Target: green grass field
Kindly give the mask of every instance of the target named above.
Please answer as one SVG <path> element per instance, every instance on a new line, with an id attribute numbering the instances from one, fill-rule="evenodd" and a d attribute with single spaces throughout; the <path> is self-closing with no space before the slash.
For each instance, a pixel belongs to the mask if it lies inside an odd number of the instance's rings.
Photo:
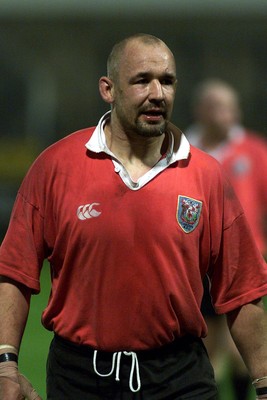
<path id="1" fill-rule="evenodd" d="M 22 344 L 20 353 L 19 366 L 20 371 L 27 377 L 44 400 L 46 399 L 45 385 L 46 375 L 46 360 L 50 343 L 53 336 L 52 333 L 44 329 L 41 323 L 41 314 L 47 303 L 50 291 L 50 274 L 48 265 L 45 264 L 42 272 L 41 281 L 41 292 L 38 296 L 33 296 L 32 299 L 29 317 Z M 229 369 L 227 365 L 226 368 L 225 379 L 220 388 L 220 400 L 235 400 L 231 387 L 229 377 Z M 256 398 L 252 390 L 249 398 L 243 400 L 252 400 Z"/>
<path id="2" fill-rule="evenodd" d="M 19 360 L 19 366 L 20 372 L 24 374 L 31 382 L 43 400 L 46 399 L 45 385 L 46 383 L 46 360 L 50 343 L 53 336 L 53 334 L 44 328 L 41 323 L 41 314 L 47 303 L 50 291 L 50 272 L 48 267 L 45 263 L 42 273 L 41 280 L 41 294 L 32 297 L 30 312 L 28 321 L 24 335 L 21 348 Z"/>

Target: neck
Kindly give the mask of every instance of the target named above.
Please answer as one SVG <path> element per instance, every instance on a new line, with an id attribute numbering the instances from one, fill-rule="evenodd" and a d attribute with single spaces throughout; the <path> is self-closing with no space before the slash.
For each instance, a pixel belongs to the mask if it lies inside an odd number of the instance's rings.
<path id="1" fill-rule="evenodd" d="M 112 152 L 123 164 L 142 165 L 152 168 L 160 158 L 166 153 L 168 146 L 168 135 L 164 134 L 156 137 L 131 136 L 119 131 L 115 131 L 109 123 L 104 128 L 107 146 Z"/>

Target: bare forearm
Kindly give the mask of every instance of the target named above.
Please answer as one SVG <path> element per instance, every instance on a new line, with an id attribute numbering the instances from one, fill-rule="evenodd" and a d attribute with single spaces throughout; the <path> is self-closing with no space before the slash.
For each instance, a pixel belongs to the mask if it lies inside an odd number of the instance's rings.
<path id="1" fill-rule="evenodd" d="M 257 302 L 245 305 L 238 311 L 230 313 L 227 316 L 229 328 L 233 338 L 244 361 L 248 369 L 250 375 L 252 379 L 255 379 L 263 376 L 267 376 L 267 317 L 262 301 L 257 301 Z"/>
<path id="2" fill-rule="evenodd" d="M 8 353 L 5 355 L 10 357 L 12 353 L 16 355 L 19 349 L 22 337 L 28 316 L 31 292 L 28 288 L 6 278 L 0 276 L 0 317 L 1 321 L 0 328 L 0 342 L 1 346 L 0 353 Z M 25 399 L 34 400 L 42 400 L 30 383 L 18 370 L 17 360 L 5 360 L 0 363 L 0 399 L 7 400 Z"/>
<path id="3" fill-rule="evenodd" d="M 0 318 L 1 322 L 0 327 L 0 344 L 7 344 L 15 346 L 18 349 L 20 345 L 28 314 L 30 299 L 30 290 L 21 285 L 14 284 L 14 282 L 1 276 L 0 278 Z"/>

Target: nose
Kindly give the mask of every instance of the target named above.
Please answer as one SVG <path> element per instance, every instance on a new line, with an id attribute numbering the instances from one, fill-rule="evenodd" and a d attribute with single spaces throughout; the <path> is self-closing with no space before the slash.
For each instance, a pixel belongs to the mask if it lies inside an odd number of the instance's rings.
<path id="1" fill-rule="evenodd" d="M 155 79 L 154 80 L 150 82 L 150 90 L 149 99 L 152 100 L 162 101 L 164 99 L 164 95 L 162 86 L 159 80 Z"/>

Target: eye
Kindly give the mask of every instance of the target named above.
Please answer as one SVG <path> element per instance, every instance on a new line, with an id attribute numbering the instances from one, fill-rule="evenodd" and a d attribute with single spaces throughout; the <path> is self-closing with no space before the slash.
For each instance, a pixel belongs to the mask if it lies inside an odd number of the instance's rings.
<path id="1" fill-rule="evenodd" d="M 161 80 L 161 84 L 164 85 L 168 86 L 170 85 L 174 85 L 174 80 L 171 78 L 163 78 L 165 79 Z"/>
<path id="2" fill-rule="evenodd" d="M 140 84 L 143 85 L 148 83 L 148 79 L 146 78 L 138 78 L 140 79 L 136 80 L 136 84 Z"/>

